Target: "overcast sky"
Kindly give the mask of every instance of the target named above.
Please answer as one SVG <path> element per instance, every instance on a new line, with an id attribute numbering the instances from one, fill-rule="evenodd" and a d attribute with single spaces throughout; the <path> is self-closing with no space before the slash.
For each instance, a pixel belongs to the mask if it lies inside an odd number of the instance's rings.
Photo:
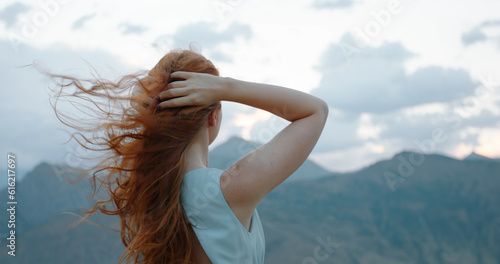
<path id="1" fill-rule="evenodd" d="M 75 0 L 9 1 L 0 2 L 0 88 L 1 153 L 13 152 L 18 156 L 20 169 L 30 169 L 42 160 L 79 165 L 66 153 L 70 151 L 86 154 L 73 143 L 64 144 L 69 138 L 66 127 L 58 121 L 49 103 L 48 80 L 32 68 L 23 66 L 35 62 L 53 72 L 81 76 L 89 76 L 91 64 L 103 77 L 115 80 L 121 75 L 149 69 L 169 50 L 193 46 L 214 63 L 222 75 L 249 81 L 280 85 L 310 93 L 323 99 L 329 104 L 330 114 L 324 131 L 310 158 L 331 171 L 353 171 L 405 150 L 444 154 L 461 159 L 473 151 L 491 157 L 500 157 L 500 0 L 439 1 L 393 0 L 352 1 L 348 0 L 277 1 L 221 0 L 197 1 L 119 1 Z M 235 135 L 264 144 L 289 123 L 264 111 L 231 102 L 223 102 L 223 124 L 219 135 L 210 150 Z"/>

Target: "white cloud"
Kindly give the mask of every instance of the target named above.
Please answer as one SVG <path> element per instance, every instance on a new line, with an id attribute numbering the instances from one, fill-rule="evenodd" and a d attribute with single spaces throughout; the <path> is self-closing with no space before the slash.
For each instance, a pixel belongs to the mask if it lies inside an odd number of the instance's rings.
<path id="1" fill-rule="evenodd" d="M 356 131 L 358 137 L 365 140 L 370 139 L 374 139 L 378 138 L 382 129 L 382 127 L 378 126 L 376 126 L 372 123 L 370 115 L 366 113 L 362 113 L 360 117 L 360 123 Z"/>
<path id="2" fill-rule="evenodd" d="M 171 47 L 187 49 L 193 44 L 199 45 L 204 51 L 207 50 L 210 57 L 222 61 L 231 61 L 231 56 L 229 52 L 218 47 L 222 44 L 231 43 L 239 39 L 246 41 L 253 37 L 253 33 L 251 27 L 245 24 L 234 22 L 223 28 L 217 28 L 217 23 L 200 22 L 184 25 L 177 29 L 175 33 L 171 35 L 165 35 L 158 37 L 155 41 L 155 43 L 165 43 Z"/>
<path id="3" fill-rule="evenodd" d="M 319 68 L 323 76 L 319 87 L 313 90 L 312 94 L 324 99 L 327 103 L 341 110 L 356 113 L 366 112 L 377 113 L 397 110 L 405 107 L 437 102 L 447 102 L 473 94 L 475 88 L 478 84 L 471 79 L 467 71 L 460 69 L 446 69 L 434 66 L 418 69 L 415 73 L 407 74 L 404 68 L 404 62 L 412 56 L 400 43 L 388 43 L 376 48 L 367 47 L 360 53 L 346 54 L 345 45 L 354 45 L 353 39 L 346 35 L 339 44 L 332 44 L 323 57 L 323 61 Z"/>

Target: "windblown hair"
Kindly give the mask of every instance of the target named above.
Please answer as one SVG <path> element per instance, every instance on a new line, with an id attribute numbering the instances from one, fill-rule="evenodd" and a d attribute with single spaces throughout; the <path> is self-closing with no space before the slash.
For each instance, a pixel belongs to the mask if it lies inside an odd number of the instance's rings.
<path id="1" fill-rule="evenodd" d="M 158 94 L 167 89 L 167 84 L 177 80 L 171 78 L 170 73 L 177 71 L 185 71 L 220 75 L 212 62 L 196 52 L 189 50 L 175 50 L 167 53 L 148 73 L 127 75 L 114 82 L 96 78 L 83 80 L 63 75 L 49 74 L 60 88 L 55 96 L 57 101 L 52 106 L 59 120 L 66 125 L 83 132 L 104 132 L 104 136 L 85 137 L 81 132 L 70 134 L 79 144 L 87 149 L 106 153 L 97 166 L 92 167 L 91 179 L 93 186 L 91 199 L 96 193 L 96 182 L 107 191 L 109 199 L 97 200 L 91 210 L 85 212 L 84 221 L 98 210 L 106 215 L 118 215 L 121 220 L 121 239 L 126 249 L 118 262 L 155 264 L 174 263 L 194 263 L 193 246 L 194 232 L 181 204 L 180 195 L 185 159 L 185 151 L 212 111 L 221 105 L 219 101 L 208 107 L 186 115 L 177 115 L 184 107 L 156 109 Z M 62 96 L 89 101 L 96 107 L 93 112 L 97 114 L 99 122 L 81 126 L 82 121 L 58 112 L 57 102 Z M 63 92 L 74 86 L 76 92 L 70 93 Z M 114 209 L 106 208 L 106 203 L 111 203 Z M 78 140 L 75 135 L 80 135 L 85 141 Z M 98 102 L 99 97 L 106 102 Z"/>

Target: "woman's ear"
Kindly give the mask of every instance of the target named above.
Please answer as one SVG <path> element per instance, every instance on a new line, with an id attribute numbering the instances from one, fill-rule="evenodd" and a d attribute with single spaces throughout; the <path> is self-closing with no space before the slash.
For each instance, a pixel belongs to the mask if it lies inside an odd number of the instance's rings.
<path id="1" fill-rule="evenodd" d="M 221 117 L 222 112 L 221 111 L 221 104 L 220 106 L 216 108 L 211 111 L 208 117 L 209 126 L 215 126 L 217 123 L 218 119 L 222 118 Z"/>
<path id="2" fill-rule="evenodd" d="M 212 110 L 208 116 L 208 127 L 217 125 L 217 121 L 221 118 L 222 118 L 222 105 L 219 105 L 218 107 Z"/>
<path id="3" fill-rule="evenodd" d="M 211 111 L 208 117 L 208 122 L 209 126 L 214 126 L 216 123 L 218 116 L 217 118 L 216 110 L 218 109 L 215 109 Z"/>

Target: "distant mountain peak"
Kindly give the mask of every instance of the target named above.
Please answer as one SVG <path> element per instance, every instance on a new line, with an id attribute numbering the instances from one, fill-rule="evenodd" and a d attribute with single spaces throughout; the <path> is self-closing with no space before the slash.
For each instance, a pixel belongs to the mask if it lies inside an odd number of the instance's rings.
<path id="1" fill-rule="evenodd" d="M 257 142 L 250 141 L 246 140 L 239 136 L 235 135 L 232 136 L 223 144 L 228 143 L 232 143 L 230 144 L 239 143 L 247 143 L 247 144 L 249 143 L 256 144 Z"/>
<path id="2" fill-rule="evenodd" d="M 476 152 L 472 151 L 474 152 L 470 152 L 472 153 L 463 159 L 465 160 L 491 160 L 490 158 L 476 153 Z"/>
<path id="3" fill-rule="evenodd" d="M 241 142 L 247 142 L 246 140 L 238 136 L 234 135 L 230 137 L 226 142 L 226 143 L 230 142 L 228 143 Z"/>
<path id="4" fill-rule="evenodd" d="M 403 151 L 396 153 L 390 160 L 395 159 L 399 157 L 408 158 L 410 158 L 410 156 L 412 156 L 411 158 L 417 158 L 422 155 L 426 158 L 434 157 L 435 158 L 455 159 L 456 159 L 444 153 L 436 152 L 428 153 L 419 151 L 407 150 L 403 150 Z"/>
<path id="5" fill-rule="evenodd" d="M 441 154 L 433 153 L 424 153 L 416 151 L 407 150 L 403 150 L 395 154 L 394 155 L 390 160 L 399 159 L 398 157 L 401 157 L 405 159 L 411 158 L 409 157 L 412 156 L 412 158 L 423 155 L 424 156 L 432 156 L 434 155 L 448 157 L 446 156 Z"/>
<path id="6" fill-rule="evenodd" d="M 418 153 L 414 151 L 404 150 L 402 151 L 401 151 L 395 154 L 393 158 L 399 156 L 407 156 L 411 154 L 416 154 Z"/>
<path id="7" fill-rule="evenodd" d="M 52 164 L 48 162 L 43 160 L 44 161 L 42 161 L 35 166 L 32 170 L 48 169 L 52 168 L 53 165 Z"/>
<path id="8" fill-rule="evenodd" d="M 259 147 L 261 145 L 260 143 L 246 140 L 238 136 L 234 135 L 230 137 L 229 137 L 226 141 L 222 143 L 214 149 L 221 149 L 230 148 L 228 149 L 249 148 L 247 147 L 255 148 Z"/>

